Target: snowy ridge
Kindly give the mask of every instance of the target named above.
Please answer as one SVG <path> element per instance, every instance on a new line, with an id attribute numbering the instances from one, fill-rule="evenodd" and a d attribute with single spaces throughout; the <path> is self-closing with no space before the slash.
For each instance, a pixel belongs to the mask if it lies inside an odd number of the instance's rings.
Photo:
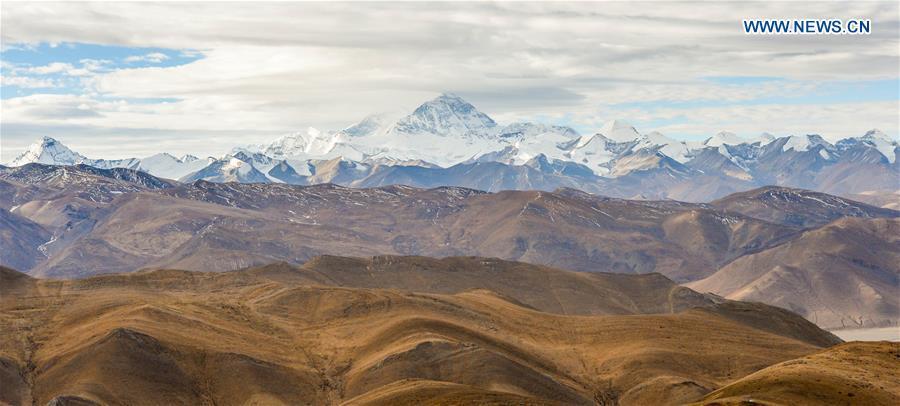
<path id="1" fill-rule="evenodd" d="M 623 120 L 609 120 L 596 133 L 582 135 L 568 127 L 526 122 L 518 122 L 502 126 L 468 102 L 454 94 L 443 94 L 424 103 L 409 114 L 375 114 L 339 131 L 323 131 L 313 128 L 284 135 L 267 144 L 237 147 L 223 157 L 201 159 L 189 155 L 179 158 L 167 153 L 160 153 L 141 159 L 132 158 L 119 160 L 89 159 L 50 137 L 42 137 L 12 162 L 13 167 L 33 162 L 54 165 L 84 164 L 99 168 L 127 168 L 140 170 L 159 177 L 184 181 L 198 180 L 277 183 L 296 183 L 358 180 L 388 168 L 448 169 L 462 164 L 495 162 L 515 166 L 526 166 L 558 176 L 563 167 L 582 176 L 586 170 L 590 176 L 609 179 L 656 170 L 672 177 L 686 176 L 692 170 L 699 174 L 724 176 L 751 181 L 758 170 L 768 171 L 764 178 L 777 177 L 782 154 L 792 160 L 813 153 L 817 162 L 833 163 L 864 150 L 868 159 L 881 159 L 893 165 L 897 160 L 898 142 L 877 129 L 831 144 L 819 135 L 795 135 L 777 138 L 765 132 L 752 140 L 722 131 L 703 141 L 680 141 L 655 131 L 643 134 Z"/>

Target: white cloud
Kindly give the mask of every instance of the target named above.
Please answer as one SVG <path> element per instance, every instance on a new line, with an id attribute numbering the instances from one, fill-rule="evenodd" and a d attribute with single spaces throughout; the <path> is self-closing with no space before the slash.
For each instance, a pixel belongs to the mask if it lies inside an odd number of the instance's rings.
<path id="1" fill-rule="evenodd" d="M 60 86 L 56 82 L 50 79 L 38 78 L 19 76 L 2 75 L 1 77 L 3 86 L 16 86 L 22 88 L 33 89 L 48 88 L 52 88 Z"/>
<path id="2" fill-rule="evenodd" d="M 70 76 L 88 76 L 92 74 L 91 70 L 84 67 L 78 68 L 69 63 L 54 62 L 46 65 L 33 67 L 21 68 L 19 70 L 32 74 L 43 75 L 62 74 Z"/>
<path id="3" fill-rule="evenodd" d="M 91 71 L 98 71 L 107 68 L 112 62 L 111 60 L 103 59 L 81 59 L 79 61 L 84 69 Z"/>
<path id="4" fill-rule="evenodd" d="M 47 74 L 60 73 L 64 72 L 68 70 L 74 69 L 72 65 L 67 63 L 54 62 L 47 65 L 29 68 L 27 71 L 37 74 Z"/>
<path id="5" fill-rule="evenodd" d="M 158 52 L 154 52 L 143 55 L 138 55 L 126 57 L 123 61 L 130 63 L 139 62 L 143 62 L 160 63 L 166 60 L 170 59 L 168 55 Z"/>

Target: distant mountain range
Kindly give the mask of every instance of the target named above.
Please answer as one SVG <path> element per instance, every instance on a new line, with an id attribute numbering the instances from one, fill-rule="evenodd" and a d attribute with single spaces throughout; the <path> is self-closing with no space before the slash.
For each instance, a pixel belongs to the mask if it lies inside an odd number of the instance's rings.
<path id="1" fill-rule="evenodd" d="M 235 147 L 230 154 L 218 158 L 176 157 L 163 152 L 149 157 L 108 160 L 87 158 L 52 138 L 43 137 L 11 163 L 11 167 L 32 163 L 59 165 L 83 164 L 103 169 L 124 168 L 140 170 L 159 177 L 183 181 L 204 180 L 218 182 L 311 184 L 332 183 L 355 187 L 372 187 L 401 184 L 419 187 L 458 186 L 490 191 L 509 190 L 553 190 L 565 186 L 614 197 L 706 201 L 764 185 L 796 187 L 843 195 L 898 189 L 900 174 L 898 141 L 877 130 L 831 143 L 817 135 L 801 135 L 777 138 L 766 133 L 751 141 L 723 131 L 702 142 L 678 141 L 657 132 L 643 134 L 621 120 L 610 121 L 595 134 L 583 135 L 568 127 L 529 123 L 501 125 L 458 96 L 447 93 L 425 103 L 406 116 L 373 115 L 341 131 L 308 130 L 283 136 L 269 144 Z"/>
<path id="2" fill-rule="evenodd" d="M 900 212 L 818 192 L 780 187 L 759 188 L 706 203 L 636 200 L 602 197 L 566 187 L 555 191 L 508 191 L 493 193 L 458 187 L 417 188 L 397 185 L 372 188 L 349 188 L 331 184 L 305 186 L 271 183 L 216 183 L 200 180 L 184 184 L 125 168 L 100 169 L 86 165 L 64 166 L 30 164 L 0 170 L 0 263 L 38 277 L 77 278 L 106 273 L 156 269 L 223 271 L 281 261 L 300 265 L 319 255 L 399 255 L 495 257 L 588 272 L 658 273 L 701 292 L 711 292 L 730 299 L 760 301 L 790 309 L 826 328 L 896 326 L 900 318 L 896 299 L 900 294 Z"/>

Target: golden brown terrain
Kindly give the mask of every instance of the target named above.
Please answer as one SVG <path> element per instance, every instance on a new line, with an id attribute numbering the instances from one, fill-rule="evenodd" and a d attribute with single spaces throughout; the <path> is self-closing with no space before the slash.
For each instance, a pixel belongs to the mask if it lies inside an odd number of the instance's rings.
<path id="1" fill-rule="evenodd" d="M 46 404 L 51 401 L 111 404 L 472 404 L 676 404 L 695 401 L 714 390 L 768 366 L 816 352 L 841 341 L 791 312 L 760 304 L 724 301 L 685 289 L 659 275 L 586 274 L 493 259 L 469 258 L 376 257 L 368 259 L 321 257 L 299 267 L 281 264 L 222 273 L 202 273 L 166 270 L 100 276 L 78 280 L 38 280 L 8 269 L 2 269 L 0 309 L 0 400 L 12 404 Z"/>
<path id="2" fill-rule="evenodd" d="M 781 363 L 764 369 L 739 380 L 706 396 L 700 404 L 711 405 L 747 404 L 751 399 L 756 404 L 788 405 L 809 404 L 846 405 L 900 405 L 900 376 L 898 372 L 900 361 L 900 343 L 884 342 L 852 342 L 839 345 L 802 358 Z"/>

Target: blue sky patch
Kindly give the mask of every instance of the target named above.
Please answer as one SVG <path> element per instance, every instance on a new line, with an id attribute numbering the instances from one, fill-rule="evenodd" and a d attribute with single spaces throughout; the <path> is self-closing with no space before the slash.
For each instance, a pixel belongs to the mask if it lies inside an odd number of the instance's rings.
<path id="1" fill-rule="evenodd" d="M 187 64 L 203 58 L 202 53 L 196 50 L 187 49 L 183 50 L 147 47 L 130 47 L 76 43 L 63 43 L 57 44 L 42 43 L 35 45 L 15 45 L 5 46 L 0 53 L 3 81 L 0 93 L 3 99 L 26 96 L 33 94 L 85 94 L 86 79 L 94 75 L 124 69 L 151 67 L 169 67 Z"/>

